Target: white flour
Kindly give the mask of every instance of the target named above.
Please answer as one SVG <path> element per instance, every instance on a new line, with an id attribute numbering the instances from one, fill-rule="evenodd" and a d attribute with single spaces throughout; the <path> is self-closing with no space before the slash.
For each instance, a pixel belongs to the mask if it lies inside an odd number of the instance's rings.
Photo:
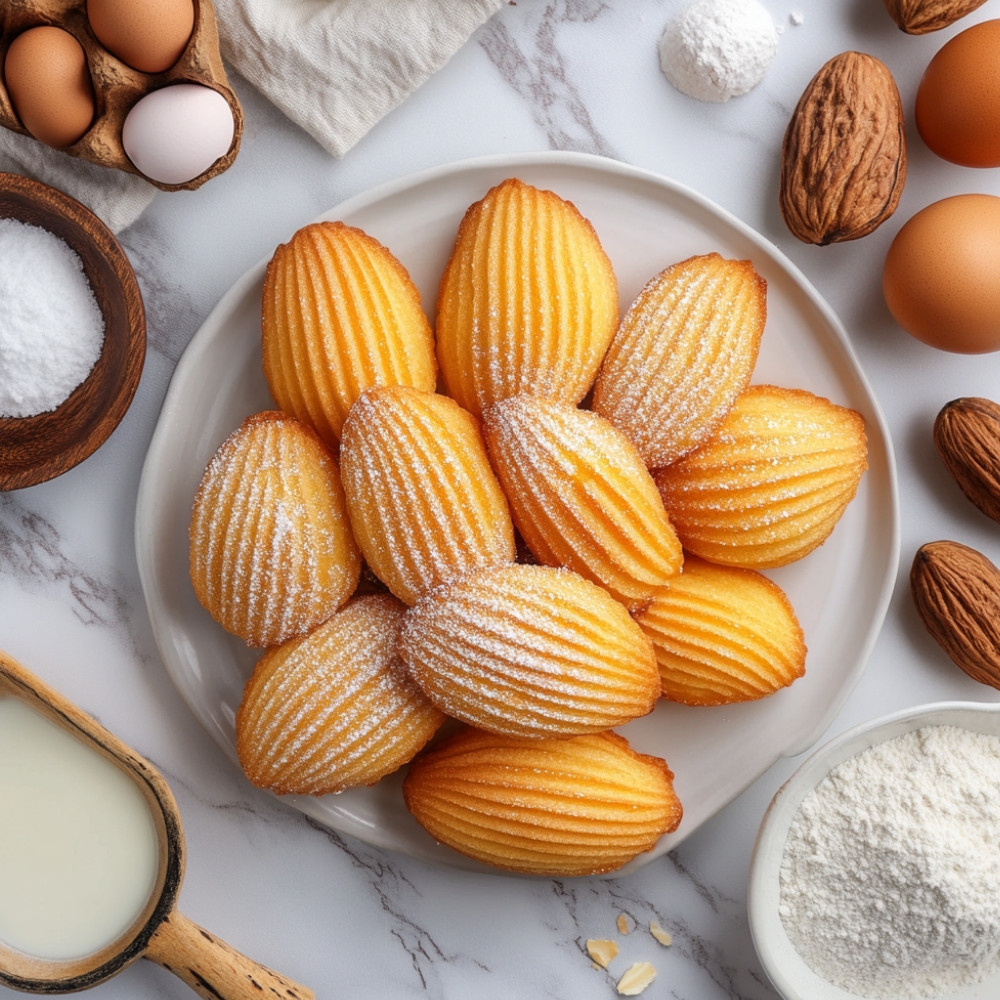
<path id="1" fill-rule="evenodd" d="M 853 757 L 835 768 L 804 800 L 790 828 L 781 867 L 781 918 L 790 940 L 813 971 L 843 989 L 874 998 L 908 998 L 938 996 L 979 980 L 998 967 L 1000 928 L 1000 739 L 952 726 L 931 726 L 896 737 Z"/>
<path id="2" fill-rule="evenodd" d="M 662 72 L 670 83 L 687 95 L 707 102 L 722 102 L 750 91 L 762 80 L 777 51 L 778 32 L 769 14 L 756 0 L 696 0 L 677 15 L 667 25 L 658 44 Z"/>

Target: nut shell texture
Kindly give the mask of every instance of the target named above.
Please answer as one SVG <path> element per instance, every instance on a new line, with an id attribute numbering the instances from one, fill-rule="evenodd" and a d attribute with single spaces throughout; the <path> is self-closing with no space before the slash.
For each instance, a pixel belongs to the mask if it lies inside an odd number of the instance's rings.
<path id="1" fill-rule="evenodd" d="M 933 438 L 936 449 L 944 465 L 952 475 L 967 498 L 983 513 L 1000 523 L 1000 405 L 990 400 L 977 397 L 965 397 L 950 401 L 939 412 L 934 423 Z"/>
<path id="2" fill-rule="evenodd" d="M 414 760 L 402 787 L 407 807 L 434 838 L 467 856 L 502 869 L 535 875 L 584 876 L 614 871 L 653 846 L 662 835 L 677 828 L 683 811 L 672 785 L 673 775 L 663 760 L 635 752 L 619 734 L 604 733 L 560 739 L 526 740 L 467 730 L 456 734 Z"/>
<path id="3" fill-rule="evenodd" d="M 693 257 L 666 268 L 647 283 L 627 311 L 608 350 L 595 383 L 592 408 L 628 435 L 649 467 L 654 468 L 671 463 L 694 448 L 713 431 L 749 383 L 757 359 L 766 317 L 766 283 L 748 260 L 731 260 L 714 253 Z"/>
<path id="4" fill-rule="evenodd" d="M 319 222 L 298 230 L 289 242 L 278 247 L 266 268 L 262 301 L 262 344 L 264 372 L 277 406 L 312 425 L 326 442 L 335 447 L 348 411 L 364 390 L 375 385 L 405 385 L 433 391 L 437 379 L 432 330 L 420 302 L 419 292 L 401 263 L 381 243 L 362 231 L 339 222 Z"/>
<path id="5" fill-rule="evenodd" d="M 859 413 L 804 390 L 763 385 L 751 387 L 740 397 L 715 434 L 705 444 L 675 464 L 657 471 L 655 478 L 667 510 L 685 549 L 712 562 L 761 569 L 784 565 L 803 557 L 827 539 L 854 495 L 867 464 L 867 446 L 863 419 Z"/>
<path id="6" fill-rule="evenodd" d="M 508 498 L 516 527 L 537 560 L 545 565 L 566 567 L 605 587 L 617 599 L 630 608 L 643 604 L 681 568 L 683 553 L 655 484 L 638 453 L 624 434 L 596 413 L 539 397 L 518 396 L 493 405 L 484 416 L 484 433 L 491 459 Z"/>
<path id="7" fill-rule="evenodd" d="M 478 417 L 489 404 L 522 392 L 552 397 L 575 404 L 585 397 L 618 322 L 617 279 L 593 228 L 571 202 L 512 178 L 495 187 L 467 210 L 440 284 L 436 320 L 437 353 L 445 392 Z"/>
<path id="8" fill-rule="evenodd" d="M 772 581 L 756 571 L 710 564 L 693 556 L 686 557 L 683 573 L 661 590 L 635 620 L 654 644 L 664 697 L 689 705 L 716 705 L 757 700 L 791 684 L 804 673 L 806 650 L 802 630 L 784 592 Z"/>
<path id="9" fill-rule="evenodd" d="M 388 594 L 355 598 L 311 634 L 267 651 L 257 664 L 247 684 L 236 717 L 237 752 L 244 771 L 254 784 L 281 794 L 325 794 L 374 783 L 412 759 L 445 720 L 409 678 L 394 650 L 405 607 Z"/>
<path id="10" fill-rule="evenodd" d="M 848 51 L 832 57 L 813 77 L 797 103 L 783 137 L 779 205 L 790 232 L 803 242 L 822 245 L 858 239 L 872 232 L 896 211 L 905 183 L 907 162 L 903 109 L 898 88 L 887 65 L 867 53 Z"/>
<path id="11" fill-rule="evenodd" d="M 400 654 L 414 678 L 443 712 L 478 728 L 508 735 L 539 737 L 603 731 L 651 712 L 659 695 L 659 680 L 652 646 L 623 606 L 601 588 L 571 571 L 543 566 L 512 564 L 483 570 L 430 593 L 409 610 L 400 639 Z"/>
<path id="12" fill-rule="evenodd" d="M 484 566 L 515 560 L 514 530 L 506 500 L 489 463 L 477 420 L 448 397 L 405 387 L 382 387 L 366 392 L 354 406 L 345 425 L 340 457 L 342 476 L 351 523 L 369 567 L 397 597 L 410 605 L 432 588 Z"/>
<path id="13" fill-rule="evenodd" d="M 222 445 L 206 467 L 194 501 L 189 534 L 191 579 L 199 601 L 223 627 L 254 647 L 269 646 L 303 634 L 330 617 L 350 596 L 359 581 L 361 557 L 351 531 L 335 456 L 306 425 L 275 410 L 250 416 Z"/>
<path id="14" fill-rule="evenodd" d="M 888 13 L 902 31 L 914 35 L 925 34 L 945 28 L 983 5 L 986 0 L 882 0 Z"/>
<path id="15" fill-rule="evenodd" d="M 957 666 L 976 681 L 1000 689 L 1000 571 L 985 555 L 970 547 L 953 541 L 937 541 L 924 544 L 915 554 L 910 573 L 911 594 L 917 611 L 928 632 Z"/>

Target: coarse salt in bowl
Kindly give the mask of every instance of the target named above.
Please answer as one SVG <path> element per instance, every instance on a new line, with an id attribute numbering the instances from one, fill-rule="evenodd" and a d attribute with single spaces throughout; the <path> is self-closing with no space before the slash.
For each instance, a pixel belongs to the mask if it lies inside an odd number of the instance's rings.
<path id="1" fill-rule="evenodd" d="M 35 485 L 58 476 L 91 455 L 110 435 L 130 407 L 143 368 L 146 340 L 145 315 L 139 287 L 132 266 L 114 235 L 87 207 L 54 188 L 14 173 L 0 173 L 0 217 L 44 229 L 67 245 L 78 257 L 103 323 L 103 339 L 92 365 L 88 356 L 83 381 L 74 387 L 66 383 L 67 395 L 59 401 L 60 393 L 50 399 L 55 405 L 37 413 L 29 406 L 23 415 L 0 416 L 0 489 L 9 490 Z"/>
<path id="2" fill-rule="evenodd" d="M 749 923 L 754 945 L 768 978 L 784 1000 L 857 1000 L 863 998 L 986 1000 L 1000 995 L 1000 959 L 990 957 L 1000 940 L 1000 895 L 994 892 L 994 881 L 1000 878 L 1000 852 L 996 851 L 995 786 L 1000 780 L 1000 705 L 969 702 L 941 702 L 901 710 L 852 728 L 814 752 L 776 793 L 761 823 L 751 860 L 748 894 Z M 843 878 L 802 882 L 802 871 L 833 873 L 831 829 L 857 830 L 858 848 L 844 856 Z M 852 896 L 869 896 L 882 916 L 867 928 L 868 915 L 844 923 Z M 836 782 L 843 791 L 844 806 L 854 794 L 861 805 L 856 816 L 829 808 Z M 974 804 L 986 839 L 980 849 L 964 824 Z M 871 968 L 873 928 L 891 964 Z M 920 796 L 921 770 L 943 783 L 935 794 Z M 840 929 L 856 937 L 850 957 L 830 936 Z M 963 750 L 963 740 L 971 745 L 975 767 L 960 755 L 948 756 L 953 745 Z M 873 769 L 894 760 L 899 772 L 888 771 L 872 782 Z M 926 745 L 926 760 L 903 758 L 903 747 L 909 752 Z M 846 902 L 836 913 L 824 909 L 837 894 Z M 901 801 L 911 792 L 915 805 L 900 808 Z M 830 972 L 839 960 L 842 976 Z M 983 784 L 978 792 L 964 782 Z M 953 960 L 964 952 L 965 965 Z M 933 809 L 930 821 L 920 813 Z M 802 938 L 817 928 L 817 937 Z M 826 975 L 816 970 L 826 962 Z"/>

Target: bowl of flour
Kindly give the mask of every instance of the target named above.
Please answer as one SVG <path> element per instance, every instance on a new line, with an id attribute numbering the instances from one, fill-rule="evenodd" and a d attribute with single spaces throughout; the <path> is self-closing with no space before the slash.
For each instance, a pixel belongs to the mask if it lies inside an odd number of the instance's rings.
<path id="1" fill-rule="evenodd" d="M 99 218 L 82 204 L 53 187 L 14 173 L 0 173 L 0 489 L 9 490 L 35 485 L 58 476 L 90 456 L 110 435 L 131 405 L 145 359 L 146 336 L 145 313 L 135 273 L 120 244 Z"/>
<path id="2" fill-rule="evenodd" d="M 809 757 L 776 794 L 762 821 L 751 861 L 748 906 L 751 934 L 765 972 L 784 1000 L 909 1000 L 946 997 L 962 1000 L 1000 997 L 1000 705 L 943 701 L 900 711 L 857 727 L 832 740 Z"/>

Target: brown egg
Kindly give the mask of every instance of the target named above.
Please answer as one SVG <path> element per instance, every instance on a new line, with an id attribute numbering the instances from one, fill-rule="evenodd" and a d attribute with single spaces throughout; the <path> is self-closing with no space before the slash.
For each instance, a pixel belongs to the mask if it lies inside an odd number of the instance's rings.
<path id="1" fill-rule="evenodd" d="M 977 354 L 1000 350 L 1000 197 L 982 194 L 962 194 L 939 200 L 918 212 L 904 224 L 889 247 L 883 270 L 883 293 L 890 312 L 904 329 L 917 339 L 939 349 L 957 353 Z"/>
<path id="2" fill-rule="evenodd" d="M 75 37 L 59 27 L 44 25 L 26 30 L 12 40 L 4 61 L 4 77 L 13 109 L 24 128 L 35 138 L 50 146 L 61 148 L 71 145 L 82 137 L 92 123 L 95 112 L 94 91 L 85 52 Z"/>
<path id="3" fill-rule="evenodd" d="M 107 50 L 131 67 L 145 73 L 157 73 L 166 71 L 176 63 L 184 51 L 194 29 L 195 13 L 193 0 L 87 0 L 87 16 L 95 35 Z"/>
<path id="4" fill-rule="evenodd" d="M 932 151 L 949 162 L 972 167 L 992 167 L 1000 165 L 1000 18 L 973 25 L 950 39 L 929 62 L 918 88 L 915 106 L 915 120 L 919 133 Z"/>

